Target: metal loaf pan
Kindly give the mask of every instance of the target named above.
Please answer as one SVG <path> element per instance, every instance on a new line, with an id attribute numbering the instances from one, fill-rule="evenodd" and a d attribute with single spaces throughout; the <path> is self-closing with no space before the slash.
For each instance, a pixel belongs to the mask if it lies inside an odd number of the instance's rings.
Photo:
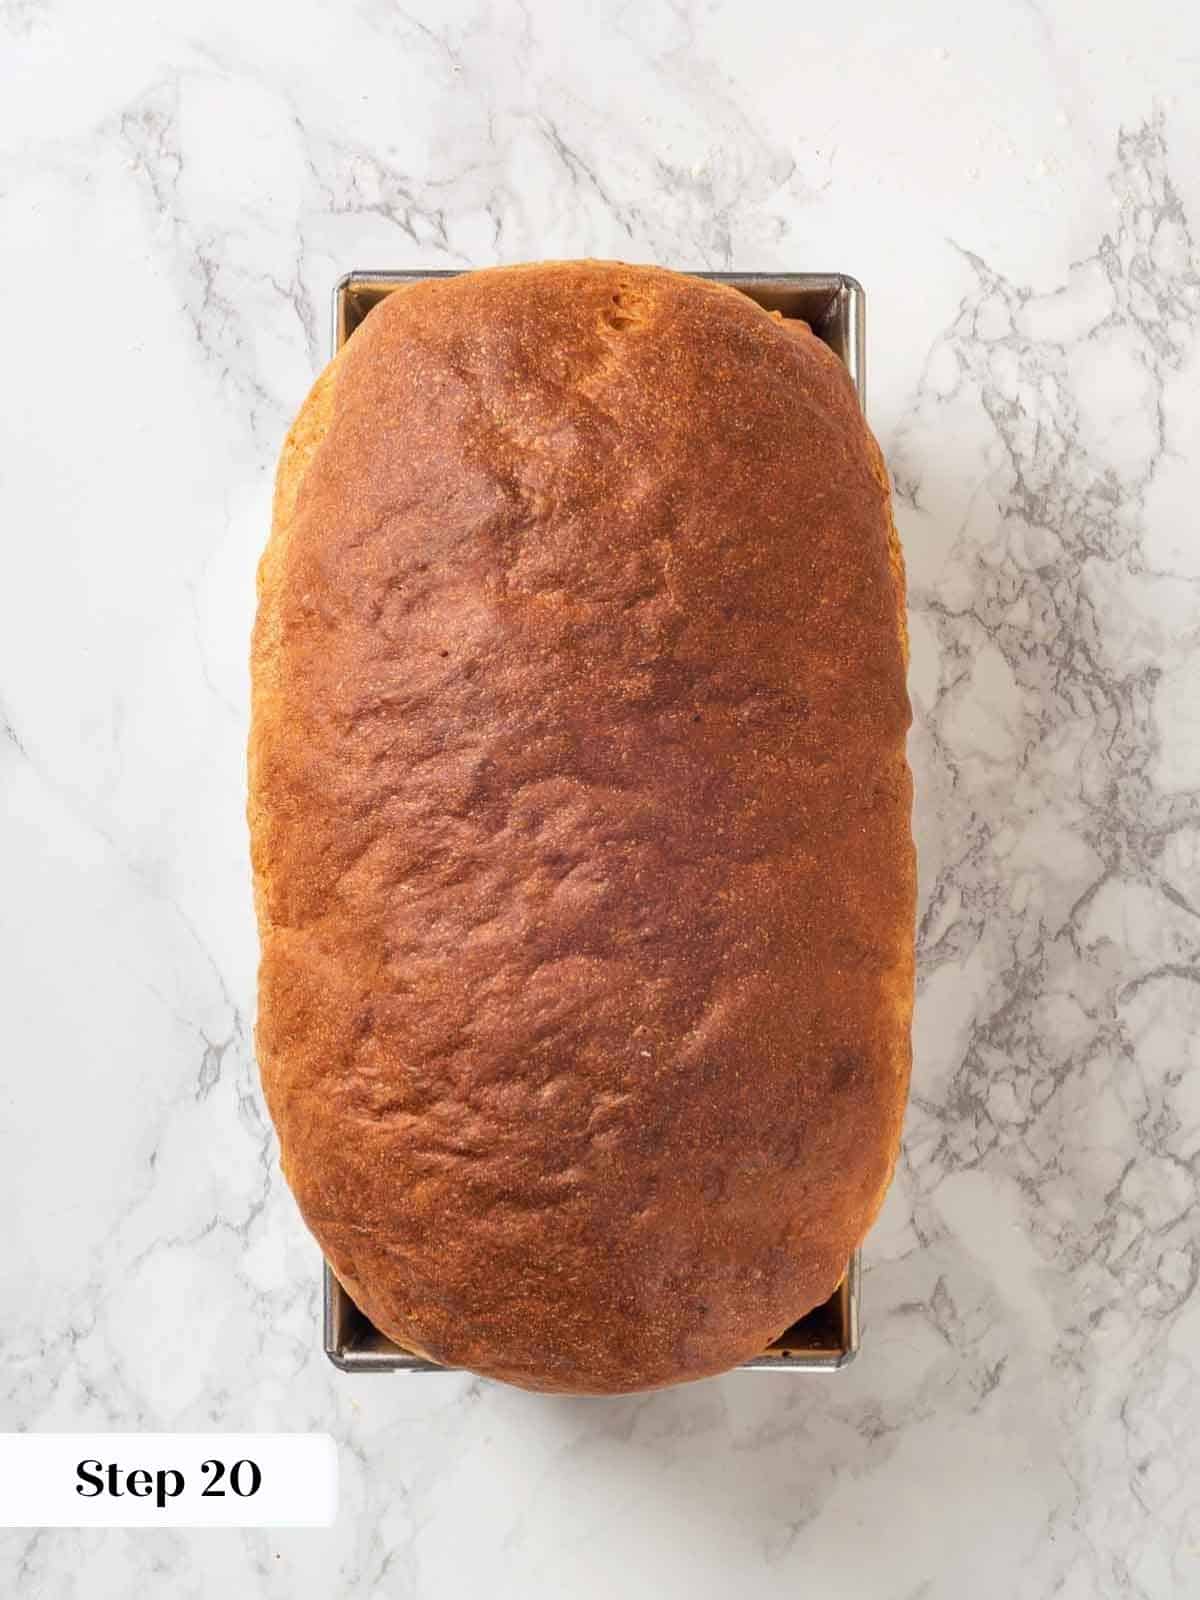
<path id="1" fill-rule="evenodd" d="M 731 285 L 766 308 L 805 322 L 844 362 L 865 408 L 865 295 L 857 280 L 841 274 L 772 273 L 703 273 L 698 275 Z M 827 1302 L 808 1313 L 760 1355 L 742 1364 L 745 1369 L 793 1373 L 829 1373 L 845 1368 L 858 1352 L 861 1269 L 859 1252 L 854 1253 L 841 1283 Z M 324 1269 L 324 1349 L 331 1362 L 346 1372 L 437 1372 L 449 1370 L 405 1351 L 376 1329 L 350 1298 L 326 1262 Z M 372 309 L 396 287 L 429 278 L 456 275 L 446 270 L 352 271 L 336 284 L 333 300 L 333 350 L 340 349 Z"/>

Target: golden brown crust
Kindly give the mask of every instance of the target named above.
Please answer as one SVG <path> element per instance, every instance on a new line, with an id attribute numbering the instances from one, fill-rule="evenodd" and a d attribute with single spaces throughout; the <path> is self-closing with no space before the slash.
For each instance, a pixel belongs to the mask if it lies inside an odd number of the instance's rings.
<path id="1" fill-rule="evenodd" d="M 253 648 L 250 824 L 262 947 L 257 1051 L 289 1183 L 338 1276 L 380 1329 L 436 1358 L 534 1388 L 600 1392 L 645 1388 L 719 1372 L 756 1352 L 831 1291 L 878 1209 L 896 1156 L 909 1074 L 914 887 L 904 674 L 903 577 L 882 463 L 842 366 L 808 331 L 789 330 L 734 291 L 660 270 L 587 261 L 493 270 L 420 284 L 382 302 L 313 390 L 284 448 Z"/>

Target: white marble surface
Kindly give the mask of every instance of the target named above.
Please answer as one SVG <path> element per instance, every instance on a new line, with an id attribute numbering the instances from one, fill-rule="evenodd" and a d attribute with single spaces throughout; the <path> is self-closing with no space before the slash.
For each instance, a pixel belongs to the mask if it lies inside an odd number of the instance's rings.
<path id="1" fill-rule="evenodd" d="M 815 8 L 660 0 L 299 3 L 0 0 L 0 277 L 5 315 L 0 458 L 0 861 L 4 1062 L 0 1179 L 5 1219 L 0 1426 L 39 1429 L 330 1429 L 342 1443 L 343 1516 L 332 1532 L 15 1533 L 0 1539 L 3 1593 L 18 1596 L 509 1597 L 818 1596 L 847 1600 L 1171 1600 L 1200 1593 L 1200 527 L 1200 20 L 1175 0 L 1039 0 Z M 868 1251 L 866 1346 L 857 1366 L 833 1381 L 743 1376 L 614 1403 L 548 1400 L 454 1377 L 346 1379 L 318 1353 L 318 1260 L 278 1176 L 249 1047 L 255 955 L 242 813 L 247 634 L 273 461 L 285 424 L 326 352 L 329 288 L 348 266 L 446 266 L 588 252 L 707 267 L 847 269 L 869 290 L 871 414 L 895 473 L 911 577 L 923 922 L 915 1086 L 902 1170 Z"/>

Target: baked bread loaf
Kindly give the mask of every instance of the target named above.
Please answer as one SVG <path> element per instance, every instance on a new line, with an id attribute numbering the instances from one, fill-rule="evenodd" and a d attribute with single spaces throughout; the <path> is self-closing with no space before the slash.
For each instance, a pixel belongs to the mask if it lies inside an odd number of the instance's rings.
<path id="1" fill-rule="evenodd" d="M 802 324 L 785 324 L 733 289 L 662 270 L 593 261 L 485 270 L 397 290 L 373 311 L 316 383 L 283 447 L 254 635 L 249 817 L 262 951 L 256 1048 L 288 1183 L 338 1278 L 376 1327 L 413 1351 L 534 1389 L 600 1393 L 643 1389 L 720 1372 L 757 1353 L 833 1290 L 879 1208 L 897 1153 L 910 1067 L 914 902 L 903 575 L 884 466 L 843 366 Z"/>

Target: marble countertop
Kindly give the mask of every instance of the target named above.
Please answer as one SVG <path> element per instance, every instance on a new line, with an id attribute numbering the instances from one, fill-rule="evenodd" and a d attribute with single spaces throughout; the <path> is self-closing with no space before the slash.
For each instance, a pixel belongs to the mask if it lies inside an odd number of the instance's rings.
<path id="1" fill-rule="evenodd" d="M 1168 1600 L 1200 1592 L 1200 349 L 1200 23 L 1173 0 L 864 3 L 816 24 L 791 5 L 602 0 L 586 9 L 534 0 L 118 3 L 0 0 L 0 273 L 6 310 L 0 432 L 0 772 L 4 1070 L 0 1181 L 5 1220 L 0 1428 L 330 1430 L 342 1449 L 342 1518 L 330 1532 L 10 1532 L 0 1543 L 7 1595 L 505 1598 L 817 1595 L 845 1600 Z M 848 270 L 867 286 L 871 417 L 891 461 L 910 573 L 922 916 L 914 1091 L 901 1170 L 866 1252 L 864 1352 L 834 1380 L 741 1375 L 629 1401 L 553 1401 L 457 1376 L 345 1378 L 319 1352 L 319 1261 L 279 1177 L 250 1051 L 255 957 L 242 808 L 248 633 L 275 456 L 287 421 L 327 352 L 330 288 L 350 266 L 441 267 L 582 253 L 714 268 Z"/>

